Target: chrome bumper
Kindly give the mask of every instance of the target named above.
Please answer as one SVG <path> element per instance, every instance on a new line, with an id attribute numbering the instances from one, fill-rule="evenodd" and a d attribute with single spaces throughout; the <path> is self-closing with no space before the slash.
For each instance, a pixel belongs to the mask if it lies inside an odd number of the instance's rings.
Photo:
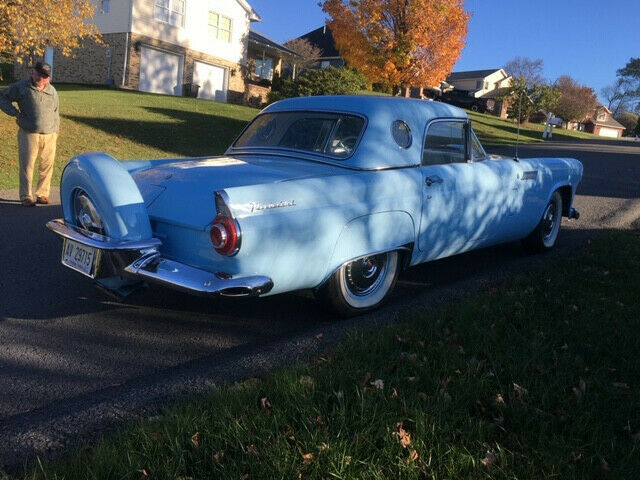
<path id="1" fill-rule="evenodd" d="M 89 232 L 74 226 L 67 225 L 61 218 L 49 221 L 45 226 L 60 236 L 99 250 L 104 254 L 120 258 L 129 256 L 135 258 L 131 263 L 126 262 L 121 272 L 138 278 L 188 292 L 193 294 L 208 295 L 218 294 L 225 296 L 257 296 L 269 292 L 273 286 L 272 280 L 268 277 L 258 275 L 254 276 L 236 277 L 223 273 L 213 273 L 171 260 L 163 258 L 158 250 L 161 244 L 161 240 L 155 239 L 140 241 L 115 241 L 107 237 Z"/>

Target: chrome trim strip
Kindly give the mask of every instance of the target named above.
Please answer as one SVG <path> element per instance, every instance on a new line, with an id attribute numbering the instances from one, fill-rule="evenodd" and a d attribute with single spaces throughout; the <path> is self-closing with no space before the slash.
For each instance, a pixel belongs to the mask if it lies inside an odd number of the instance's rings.
<path id="1" fill-rule="evenodd" d="M 158 248 L 162 242 L 158 239 L 154 238 L 141 241 L 122 241 L 114 240 L 108 237 L 87 231 L 78 227 L 66 224 L 63 219 L 55 219 L 47 222 L 46 227 L 62 237 L 102 250 L 144 250 Z"/>

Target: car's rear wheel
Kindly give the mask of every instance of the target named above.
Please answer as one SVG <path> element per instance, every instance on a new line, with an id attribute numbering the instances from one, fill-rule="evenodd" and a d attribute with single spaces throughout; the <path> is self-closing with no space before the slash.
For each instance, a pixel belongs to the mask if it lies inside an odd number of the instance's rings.
<path id="1" fill-rule="evenodd" d="M 399 255 L 396 250 L 375 255 L 361 257 L 345 264 L 337 270 L 319 290 L 318 295 L 319 299 L 334 311 L 344 317 L 356 315 L 380 306 L 387 298 L 394 286 L 399 272 Z"/>
<path id="2" fill-rule="evenodd" d="M 535 230 L 527 237 L 523 241 L 524 246 L 530 251 L 535 252 L 542 252 L 550 250 L 554 247 L 560 230 L 563 206 L 562 203 L 562 197 L 558 191 L 555 191 L 543 212 L 542 217 Z"/>

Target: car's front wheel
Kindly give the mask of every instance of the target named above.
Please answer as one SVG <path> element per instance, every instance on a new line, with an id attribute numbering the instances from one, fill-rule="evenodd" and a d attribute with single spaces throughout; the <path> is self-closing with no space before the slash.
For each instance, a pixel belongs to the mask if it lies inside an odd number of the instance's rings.
<path id="1" fill-rule="evenodd" d="M 562 197 L 558 191 L 555 191 L 543 212 L 542 218 L 534 231 L 527 237 L 523 241 L 525 248 L 530 251 L 535 252 L 542 252 L 550 250 L 554 247 L 560 230 L 563 207 L 562 202 Z"/>
<path id="2" fill-rule="evenodd" d="M 345 317 L 356 315 L 380 306 L 387 298 L 394 286 L 399 272 L 399 254 L 396 250 L 375 255 L 361 257 L 345 264 L 336 271 L 318 291 L 318 298 L 334 311 Z"/>

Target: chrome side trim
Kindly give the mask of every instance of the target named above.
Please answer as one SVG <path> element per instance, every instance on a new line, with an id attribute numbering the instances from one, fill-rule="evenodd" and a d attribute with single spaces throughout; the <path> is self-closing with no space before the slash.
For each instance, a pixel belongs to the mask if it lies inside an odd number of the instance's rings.
<path id="1" fill-rule="evenodd" d="M 114 240 L 108 237 L 85 230 L 75 226 L 66 224 L 63 219 L 55 219 L 47 222 L 46 227 L 62 237 L 102 250 L 145 250 L 157 248 L 161 245 L 161 241 L 155 238 L 139 241 L 124 241 Z"/>

